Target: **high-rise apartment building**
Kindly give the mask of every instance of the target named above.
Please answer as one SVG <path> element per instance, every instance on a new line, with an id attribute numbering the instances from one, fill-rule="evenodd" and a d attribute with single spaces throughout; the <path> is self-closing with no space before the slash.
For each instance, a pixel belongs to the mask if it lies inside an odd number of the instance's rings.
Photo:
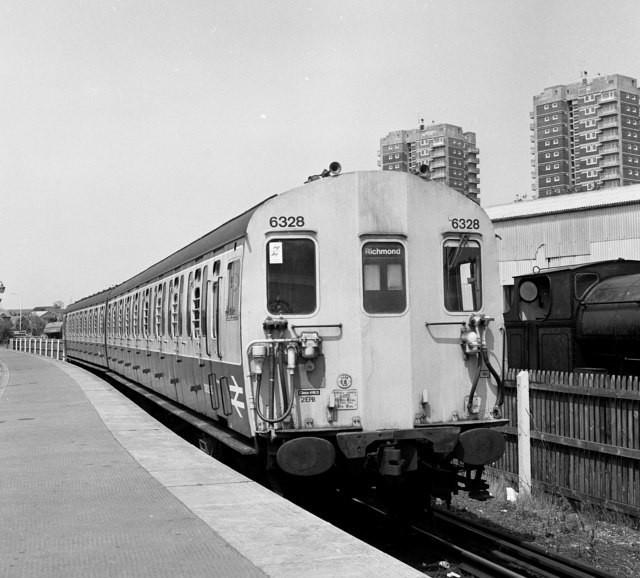
<path id="1" fill-rule="evenodd" d="M 588 79 L 585 71 L 581 81 L 567 85 L 559 85 L 547 88 L 539 95 L 534 96 L 531 129 L 533 180 L 532 189 L 537 192 L 539 197 L 640 183 L 640 94 L 636 79 L 616 74 Z"/>
<path id="2" fill-rule="evenodd" d="M 478 152 L 475 133 L 465 132 L 459 127 L 448 124 L 436 124 L 428 126 L 422 124 L 416 129 L 394 131 L 381 139 L 378 164 L 382 170 L 392 170 L 417 173 L 422 165 L 428 166 L 430 179 L 439 181 L 477 201 L 479 193 L 479 183 Z"/>

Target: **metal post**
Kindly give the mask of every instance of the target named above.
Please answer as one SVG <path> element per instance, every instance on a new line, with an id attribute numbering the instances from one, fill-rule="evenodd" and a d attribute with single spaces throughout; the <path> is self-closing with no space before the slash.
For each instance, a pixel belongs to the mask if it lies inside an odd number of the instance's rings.
<path id="1" fill-rule="evenodd" d="M 528 371 L 521 371 L 517 376 L 517 416 L 518 438 L 518 462 L 519 494 L 531 495 L 531 458 L 530 435 L 529 378 Z"/>

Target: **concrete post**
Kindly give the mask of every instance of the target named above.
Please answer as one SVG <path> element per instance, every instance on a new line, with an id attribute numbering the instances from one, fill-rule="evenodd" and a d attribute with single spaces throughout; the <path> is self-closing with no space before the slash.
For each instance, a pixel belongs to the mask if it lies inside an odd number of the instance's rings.
<path id="1" fill-rule="evenodd" d="M 531 459 L 530 436 L 530 418 L 529 395 L 529 375 L 527 371 L 521 371 L 517 376 L 517 416 L 518 438 L 518 465 L 519 493 L 529 495 L 531 492 Z"/>

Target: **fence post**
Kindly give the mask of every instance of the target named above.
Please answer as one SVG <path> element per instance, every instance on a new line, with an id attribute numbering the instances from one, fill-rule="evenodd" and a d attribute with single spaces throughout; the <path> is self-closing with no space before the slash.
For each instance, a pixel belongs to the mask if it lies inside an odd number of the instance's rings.
<path id="1" fill-rule="evenodd" d="M 517 376 L 517 414 L 518 436 L 518 465 L 519 493 L 529 495 L 531 491 L 531 458 L 530 435 L 530 418 L 529 395 L 529 375 L 527 371 L 521 371 Z"/>

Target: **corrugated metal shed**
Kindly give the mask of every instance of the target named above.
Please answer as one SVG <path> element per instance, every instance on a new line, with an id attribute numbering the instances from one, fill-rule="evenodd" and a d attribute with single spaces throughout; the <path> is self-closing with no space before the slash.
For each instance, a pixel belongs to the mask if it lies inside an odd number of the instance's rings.
<path id="1" fill-rule="evenodd" d="M 532 272 L 534 265 L 543 268 L 580 264 L 611 259 L 640 259 L 640 184 L 623 187 L 547 198 L 494 206 L 485 209 L 494 223 L 498 239 L 501 283 L 506 286 L 513 283 L 513 276 Z"/>

